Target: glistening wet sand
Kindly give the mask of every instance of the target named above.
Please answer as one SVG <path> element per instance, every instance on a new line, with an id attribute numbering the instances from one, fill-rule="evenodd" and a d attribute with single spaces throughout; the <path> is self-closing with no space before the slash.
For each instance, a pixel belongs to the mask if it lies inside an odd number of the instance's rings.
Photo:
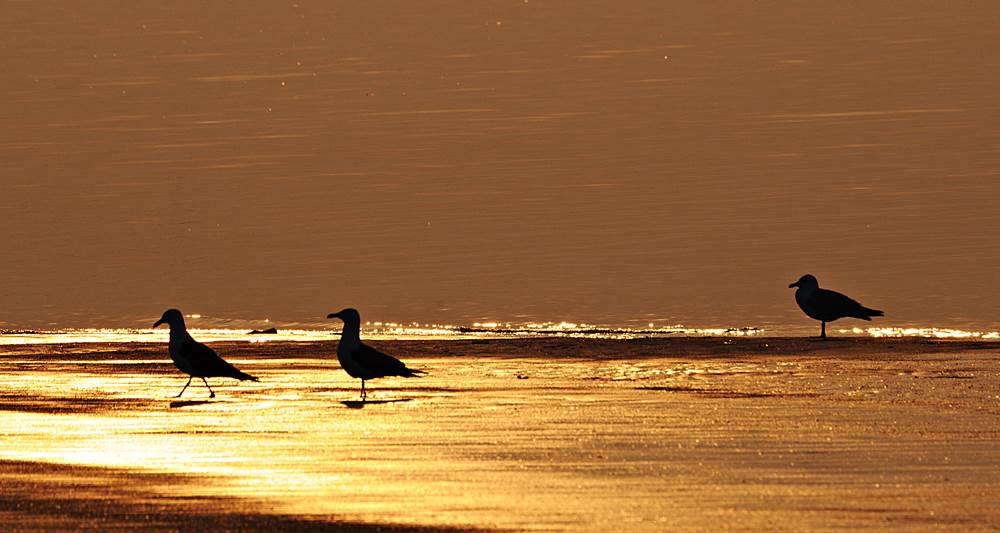
<path id="1" fill-rule="evenodd" d="M 95 526 L 172 528 L 205 527 L 288 529 L 306 527 L 385 525 L 502 529 L 739 529 L 1000 527 L 996 498 L 1000 491 L 1000 343 L 920 340 L 711 338 L 614 341 L 564 339 L 382 342 L 374 344 L 429 372 L 423 379 L 372 381 L 371 404 L 357 405 L 357 384 L 337 367 L 334 343 L 215 343 L 220 354 L 262 380 L 258 383 L 211 380 L 219 397 L 209 402 L 204 387 L 192 384 L 182 401 L 172 399 L 185 381 L 167 360 L 164 345 L 50 345 L 0 348 L 0 520 L 18 528 Z"/>

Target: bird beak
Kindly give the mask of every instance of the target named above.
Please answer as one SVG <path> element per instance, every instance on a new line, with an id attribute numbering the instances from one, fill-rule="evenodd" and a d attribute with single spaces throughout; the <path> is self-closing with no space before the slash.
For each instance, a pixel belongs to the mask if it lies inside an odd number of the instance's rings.
<path id="1" fill-rule="evenodd" d="M 794 282 L 790 284 L 789 283 L 788 288 L 798 287 L 799 286 L 798 282 Z"/>
<path id="2" fill-rule="evenodd" d="M 152 328 L 154 328 L 154 329 L 163 323 L 163 319 L 159 320 L 153 324 Z"/>
<path id="3" fill-rule="evenodd" d="M 340 318 L 340 317 L 339 313 L 331 313 L 327 315 L 328 320 L 329 319 L 334 318 Z"/>

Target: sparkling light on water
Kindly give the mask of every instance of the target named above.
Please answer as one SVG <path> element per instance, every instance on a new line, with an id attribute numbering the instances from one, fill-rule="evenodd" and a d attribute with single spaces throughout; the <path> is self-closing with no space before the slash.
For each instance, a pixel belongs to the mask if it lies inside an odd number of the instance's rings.
<path id="1" fill-rule="evenodd" d="M 365 338 L 377 340 L 404 340 L 408 339 L 443 340 L 451 339 L 556 337 L 606 339 L 627 339 L 673 337 L 737 337 L 748 336 L 790 337 L 811 335 L 797 331 L 752 327 L 715 327 L 695 328 L 678 324 L 658 327 L 636 328 L 610 327 L 568 322 L 539 322 L 523 324 L 491 322 L 476 322 L 470 326 L 435 324 L 380 322 L 367 322 L 362 332 Z M 108 329 L 94 328 L 36 331 L 0 331 L 0 345 L 76 343 L 108 343 L 115 342 L 158 343 L 167 341 L 167 330 L 135 329 Z M 249 334 L 246 329 L 220 328 L 191 328 L 191 334 L 202 342 L 238 342 L 259 343 L 280 341 L 303 342 L 333 341 L 339 339 L 339 327 L 328 329 L 278 329 L 278 334 Z M 1000 339 L 1000 331 L 971 331 L 947 328 L 887 326 L 883 327 L 839 329 L 837 335 L 881 338 L 892 337 L 915 337 L 949 339 L 971 339 L 994 340 Z"/>

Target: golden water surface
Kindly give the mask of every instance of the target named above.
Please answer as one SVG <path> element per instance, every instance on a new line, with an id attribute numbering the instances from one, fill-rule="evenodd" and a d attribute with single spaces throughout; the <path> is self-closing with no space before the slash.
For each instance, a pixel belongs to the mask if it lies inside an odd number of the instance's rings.
<path id="1" fill-rule="evenodd" d="M 886 311 L 885 326 L 996 329 L 1000 170 L 1000 73 L 995 56 L 1000 8 L 989 2 L 789 2 L 576 1 L 198 2 L 6 2 L 0 20 L 0 187 L 0 327 L 144 327 L 169 306 L 217 317 L 305 321 L 351 305 L 373 320 L 456 323 L 568 321 L 615 325 L 768 326 L 804 323 L 785 285 L 810 271 L 825 285 Z"/>

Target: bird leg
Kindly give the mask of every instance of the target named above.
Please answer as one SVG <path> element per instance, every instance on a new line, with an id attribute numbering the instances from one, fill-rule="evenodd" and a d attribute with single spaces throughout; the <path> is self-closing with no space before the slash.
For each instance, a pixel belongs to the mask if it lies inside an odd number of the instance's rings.
<path id="1" fill-rule="evenodd" d="M 822 339 L 826 339 L 827 338 L 825 330 L 825 321 L 821 321 L 822 326 L 821 327 L 821 337 Z"/>
<path id="2" fill-rule="evenodd" d="M 174 397 L 177 398 L 181 397 L 183 393 L 190 384 L 192 379 L 193 379 L 193 376 L 189 376 L 189 379 L 185 386 L 183 387 L 181 392 L 177 395 Z"/>
<path id="3" fill-rule="evenodd" d="M 361 396 L 362 401 L 366 401 L 366 396 L 365 381 L 366 380 L 362 379 Z"/>
<path id="4" fill-rule="evenodd" d="M 201 378 L 208 389 L 209 389 L 210 393 L 210 398 L 214 398 L 215 396 L 214 392 L 211 388 L 203 376 L 202 378 Z"/>

